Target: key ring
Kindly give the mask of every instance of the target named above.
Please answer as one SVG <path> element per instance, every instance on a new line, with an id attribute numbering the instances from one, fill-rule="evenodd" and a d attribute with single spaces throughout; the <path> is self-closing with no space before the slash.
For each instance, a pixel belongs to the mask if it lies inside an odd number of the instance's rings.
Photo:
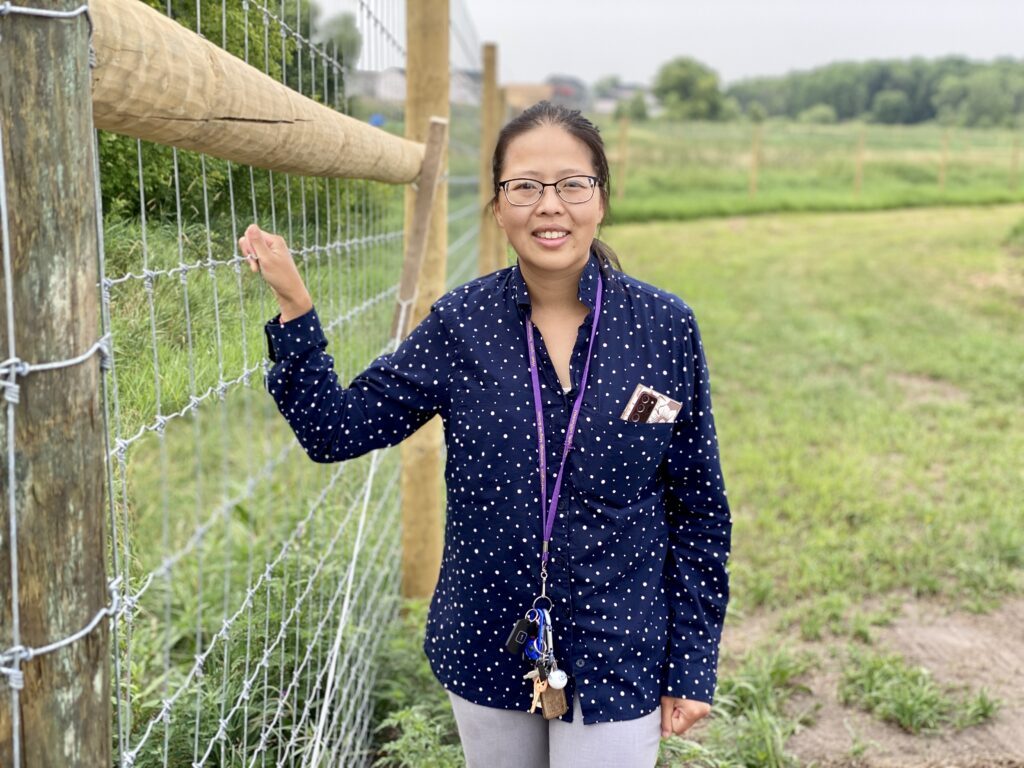
<path id="1" fill-rule="evenodd" d="M 553 602 L 550 597 L 545 594 L 542 594 L 535 598 L 532 605 L 535 610 L 538 601 L 543 599 L 548 601 L 548 605 L 547 609 L 549 612 L 553 610 Z"/>

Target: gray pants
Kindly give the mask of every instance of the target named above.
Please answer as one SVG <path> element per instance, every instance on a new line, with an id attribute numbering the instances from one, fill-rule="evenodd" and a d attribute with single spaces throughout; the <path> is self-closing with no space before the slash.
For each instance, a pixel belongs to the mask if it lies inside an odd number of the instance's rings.
<path id="1" fill-rule="evenodd" d="M 539 714 L 481 706 L 473 703 L 448 691 L 468 768 L 653 768 L 657 760 L 661 733 L 660 708 L 649 714 L 633 720 L 584 725 L 578 693 L 574 697 L 573 723 L 566 723 L 556 719 L 549 721 Z"/>

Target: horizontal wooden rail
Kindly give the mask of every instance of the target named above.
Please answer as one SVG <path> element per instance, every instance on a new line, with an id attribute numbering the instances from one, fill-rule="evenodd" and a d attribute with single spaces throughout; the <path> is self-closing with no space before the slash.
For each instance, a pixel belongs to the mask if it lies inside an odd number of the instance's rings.
<path id="1" fill-rule="evenodd" d="M 424 145 L 382 131 L 308 99 L 137 0 L 91 0 L 89 9 L 93 19 L 96 65 L 92 72 L 93 115 L 96 128 L 193 151 L 246 165 L 306 176 L 360 178 L 392 183 L 409 183 L 418 177 L 424 157 Z"/>

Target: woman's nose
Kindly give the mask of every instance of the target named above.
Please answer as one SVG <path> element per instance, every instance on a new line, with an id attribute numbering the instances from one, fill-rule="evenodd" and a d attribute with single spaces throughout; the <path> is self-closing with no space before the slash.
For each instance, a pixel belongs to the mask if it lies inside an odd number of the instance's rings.
<path id="1" fill-rule="evenodd" d="M 542 188 L 542 192 L 541 197 L 537 204 L 537 212 L 555 210 L 562 210 L 563 206 L 563 202 L 557 193 L 554 186 Z"/>

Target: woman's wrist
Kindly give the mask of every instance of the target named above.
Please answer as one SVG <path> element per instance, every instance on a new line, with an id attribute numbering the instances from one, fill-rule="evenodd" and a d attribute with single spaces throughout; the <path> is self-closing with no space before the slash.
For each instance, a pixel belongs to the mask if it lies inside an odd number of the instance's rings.
<path id="1" fill-rule="evenodd" d="M 304 292 L 304 295 L 295 300 L 286 300 L 279 297 L 280 317 L 279 321 L 283 324 L 306 314 L 313 308 L 313 304 L 308 292 Z"/>

